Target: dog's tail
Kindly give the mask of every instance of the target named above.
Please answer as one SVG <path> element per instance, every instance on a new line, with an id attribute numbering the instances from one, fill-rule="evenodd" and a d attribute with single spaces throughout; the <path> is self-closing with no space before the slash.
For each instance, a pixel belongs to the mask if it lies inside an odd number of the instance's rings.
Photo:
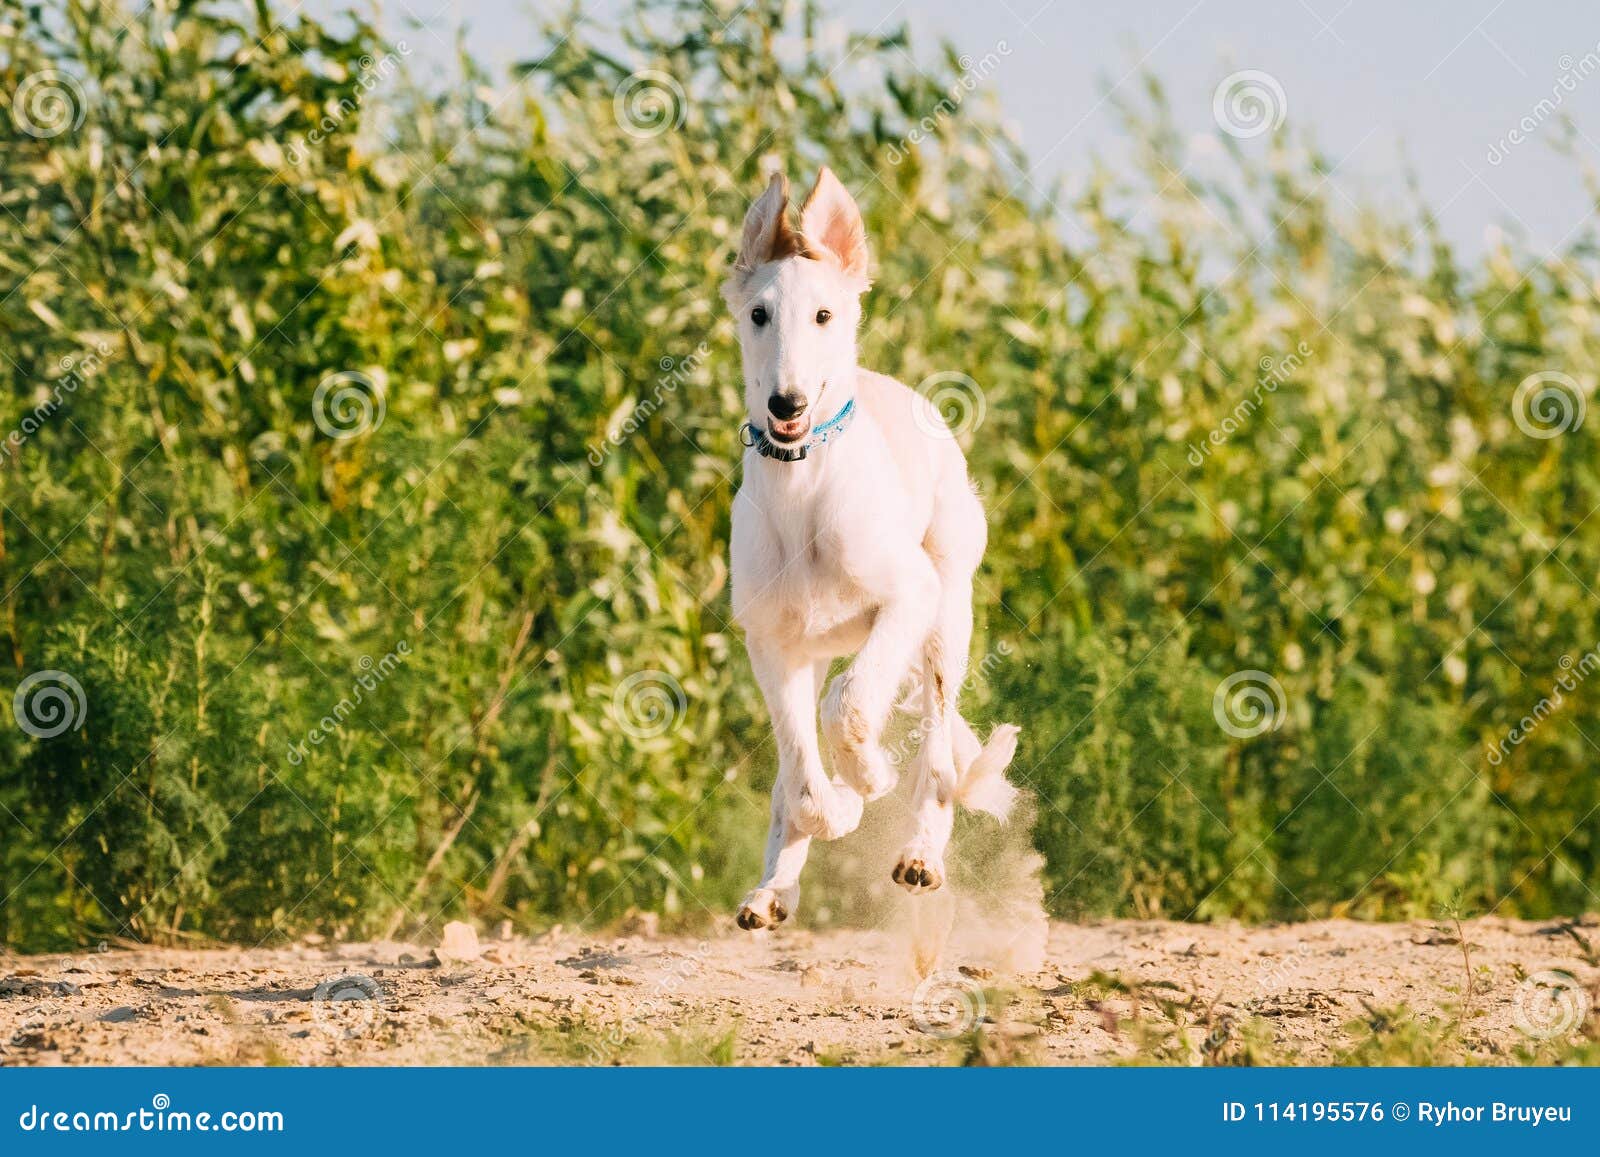
<path id="1" fill-rule="evenodd" d="M 991 815 L 1002 822 L 1006 820 L 1019 795 L 1018 789 L 1006 779 L 1005 773 L 1015 754 L 1021 728 L 1011 724 L 997 724 L 986 742 L 980 742 L 970 726 L 958 713 L 951 712 L 951 730 L 958 780 L 955 799 L 966 808 Z"/>

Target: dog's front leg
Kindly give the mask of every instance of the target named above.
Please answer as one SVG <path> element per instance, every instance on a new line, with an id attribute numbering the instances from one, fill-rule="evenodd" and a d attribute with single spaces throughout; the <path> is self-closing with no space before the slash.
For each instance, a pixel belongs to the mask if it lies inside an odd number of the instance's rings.
<path id="1" fill-rule="evenodd" d="M 797 906 L 799 877 L 813 837 L 832 839 L 849 833 L 860 823 L 863 799 L 843 784 L 830 784 L 823 765 L 816 728 L 817 673 L 810 657 L 765 638 L 750 634 L 747 641 L 749 655 L 771 717 L 778 753 L 779 770 L 775 781 L 763 880 L 746 899 L 737 919 L 741 927 L 760 928 L 781 922 Z"/>
<path id="2" fill-rule="evenodd" d="M 784 782 L 785 771 L 781 770 L 772 792 L 770 825 L 765 849 L 765 865 L 761 882 L 745 897 L 737 917 L 739 927 L 749 930 L 771 927 L 783 922 L 797 907 L 799 895 L 799 877 L 807 857 L 812 836 L 802 833 L 789 817 L 791 795 Z"/>
<path id="3" fill-rule="evenodd" d="M 823 726 L 841 776 L 867 799 L 875 799 L 892 789 L 896 777 L 879 745 L 879 738 L 899 687 L 926 640 L 935 618 L 940 587 L 937 575 L 928 557 L 919 550 L 897 562 L 866 640 L 850 667 L 830 684 L 822 706 Z"/>

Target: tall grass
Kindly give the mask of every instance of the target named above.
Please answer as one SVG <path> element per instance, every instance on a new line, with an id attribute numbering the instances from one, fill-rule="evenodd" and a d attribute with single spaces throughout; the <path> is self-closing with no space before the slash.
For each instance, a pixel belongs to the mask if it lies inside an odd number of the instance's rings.
<path id="1" fill-rule="evenodd" d="M 411 53 L 357 20 L 325 24 L 261 3 L 3 2 L 0 38 L 0 345 L 7 444 L 0 476 L 0 654 L 15 676 L 64 671 L 83 688 L 83 724 L 50 739 L 0 727 L 0 939 L 32 949 L 109 936 L 265 938 L 314 927 L 341 933 L 413 932 L 444 916 L 605 919 L 639 905 L 689 919 L 720 915 L 753 875 L 775 752 L 727 607 L 726 540 L 739 451 L 737 356 L 716 295 L 738 218 L 772 156 L 799 179 L 826 159 L 860 195 L 876 250 L 863 359 L 912 383 L 960 371 L 982 388 L 968 451 L 993 527 L 979 594 L 972 715 L 1025 725 L 1017 771 L 1041 798 L 1038 835 L 1057 912 L 1280 917 L 1335 911 L 1400 916 L 1453 897 L 1465 907 L 1537 914 L 1588 907 L 1598 882 L 1600 686 L 1580 685 L 1521 742 L 1495 747 L 1599 638 L 1596 423 L 1535 439 L 1514 421 L 1513 391 L 1532 373 L 1555 370 L 1592 396 L 1598 335 L 1594 231 L 1545 261 L 1499 246 L 1465 261 L 1417 210 L 1341 211 L 1317 152 L 1288 137 L 1229 147 L 1223 165 L 1201 164 L 1171 126 L 1155 85 L 1126 112 L 1141 169 L 1096 172 L 1054 207 L 1018 178 L 1023 161 L 977 93 L 951 101 L 963 62 L 913 66 L 898 33 L 829 41 L 811 5 L 654 2 L 617 35 L 563 23 L 516 78 L 490 77 L 465 59 L 466 86 L 418 83 Z M 1275 728 L 1240 738 L 1217 724 L 1217 686 L 1243 670 L 1269 674 L 1282 691 Z M 23 127 L 18 92 L 45 73 L 82 120 L 52 135 Z M 348 386 L 383 418 L 329 405 Z"/>

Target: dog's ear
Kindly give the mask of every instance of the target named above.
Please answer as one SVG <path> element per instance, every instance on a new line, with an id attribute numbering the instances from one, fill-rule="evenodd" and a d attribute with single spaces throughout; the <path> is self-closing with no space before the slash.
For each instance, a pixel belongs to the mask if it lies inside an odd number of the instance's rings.
<path id="1" fill-rule="evenodd" d="M 766 262 L 791 254 L 797 250 L 799 241 L 787 218 L 788 186 L 786 177 L 781 173 L 774 173 L 764 193 L 751 206 L 745 218 L 739 252 L 735 261 L 735 270 L 740 273 L 750 273 Z"/>
<path id="2" fill-rule="evenodd" d="M 801 233 L 811 247 L 822 250 L 838 262 L 847 274 L 864 283 L 868 280 L 869 257 L 864 223 L 857 204 L 832 171 L 825 166 L 819 172 L 815 185 L 807 196 L 801 211 Z"/>

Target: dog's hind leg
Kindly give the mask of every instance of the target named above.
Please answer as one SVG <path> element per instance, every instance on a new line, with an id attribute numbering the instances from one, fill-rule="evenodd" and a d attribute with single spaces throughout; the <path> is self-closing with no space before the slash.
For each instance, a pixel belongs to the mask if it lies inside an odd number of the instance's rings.
<path id="1" fill-rule="evenodd" d="M 955 685 L 949 680 L 951 664 L 945 651 L 945 639 L 937 626 L 925 645 L 920 729 L 922 740 L 912 764 L 912 835 L 892 871 L 892 880 L 914 894 L 939 888 L 944 880 L 944 854 L 953 826 L 953 806 L 958 778 L 954 757 L 951 728 Z"/>
<path id="2" fill-rule="evenodd" d="M 953 826 L 954 805 L 957 801 L 999 813 L 994 802 L 1010 789 L 1002 774 L 1015 745 L 1015 728 L 995 737 L 1011 744 L 982 744 L 959 713 L 959 699 L 966 677 L 973 628 L 972 601 L 973 576 L 980 561 L 986 538 L 983 510 L 963 477 L 942 492 L 925 546 L 940 580 L 938 612 L 922 656 L 922 745 L 914 762 L 912 835 L 891 874 L 895 882 L 913 893 L 938 888 L 945 878 L 944 858 Z M 968 788 L 981 780 L 983 787 L 969 793 Z"/>

